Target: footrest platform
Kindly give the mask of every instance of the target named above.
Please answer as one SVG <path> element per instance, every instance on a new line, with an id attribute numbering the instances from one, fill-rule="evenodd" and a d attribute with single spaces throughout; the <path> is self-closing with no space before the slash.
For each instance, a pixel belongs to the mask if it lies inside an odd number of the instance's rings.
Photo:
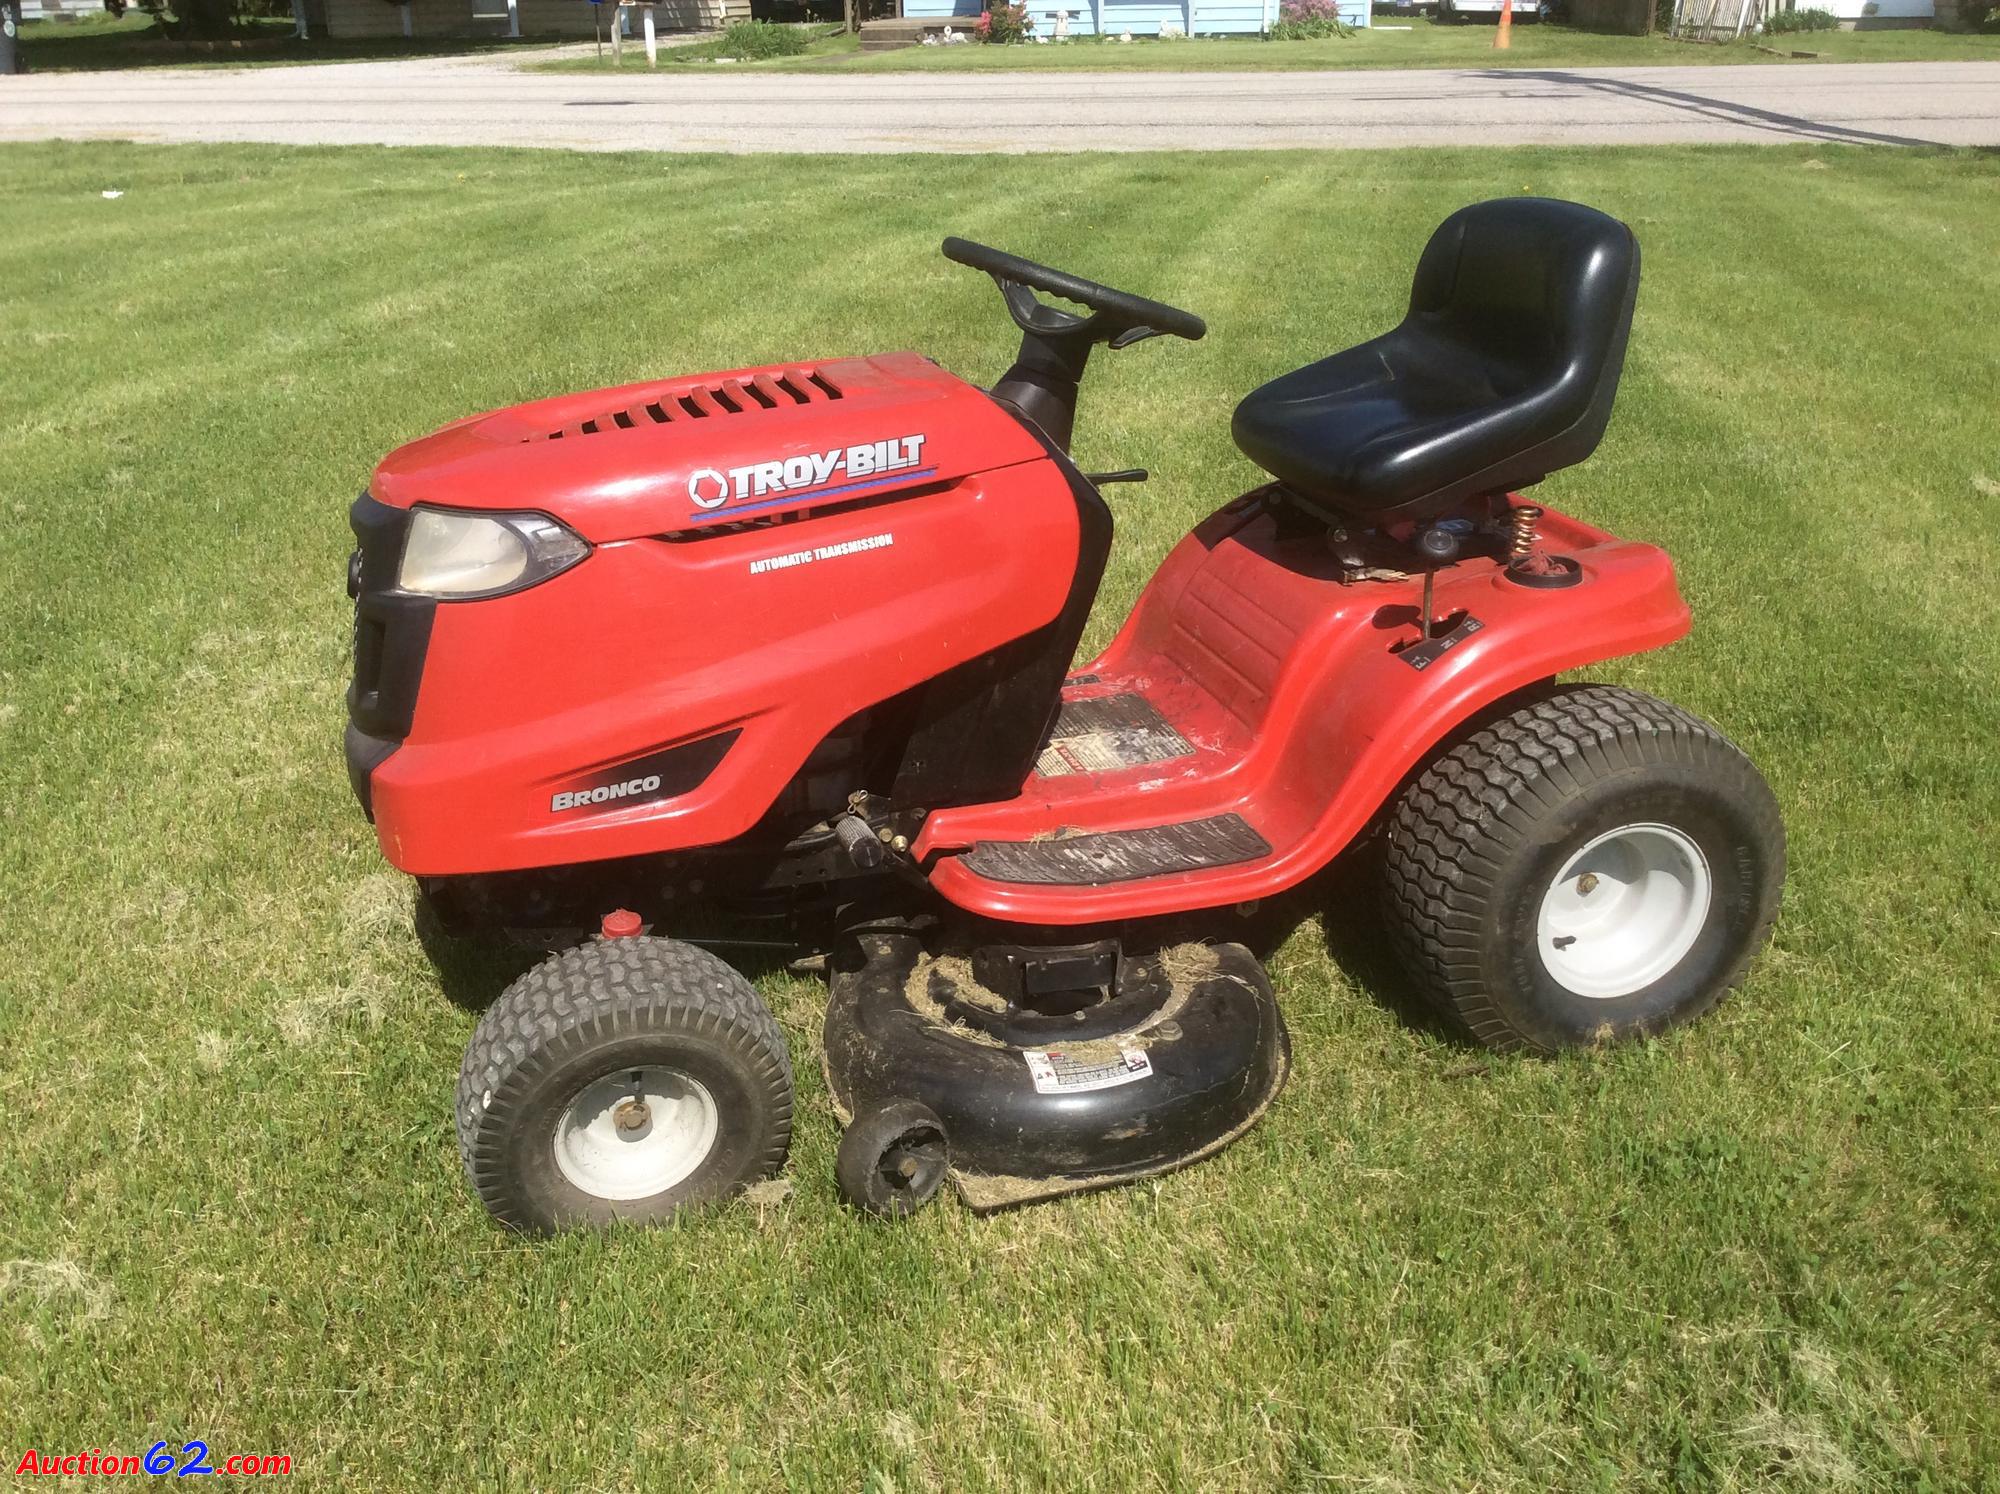
<path id="1" fill-rule="evenodd" d="M 1271 854 L 1270 844 L 1238 814 L 1229 813 L 1183 823 L 1024 842 L 981 841 L 962 858 L 967 869 L 990 881 L 1050 885 L 1098 886 L 1246 862 Z"/>

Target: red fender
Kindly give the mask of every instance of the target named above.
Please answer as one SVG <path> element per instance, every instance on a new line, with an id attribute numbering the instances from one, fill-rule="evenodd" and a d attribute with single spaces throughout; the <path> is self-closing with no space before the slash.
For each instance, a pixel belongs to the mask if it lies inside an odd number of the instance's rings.
<path id="1" fill-rule="evenodd" d="M 1500 562 L 1484 557 L 1462 561 L 1436 574 L 1434 617 L 1464 613 L 1478 624 L 1419 669 L 1402 651 L 1417 639 L 1421 584 L 1416 578 L 1345 583 L 1324 534 L 1281 539 L 1274 518 L 1240 502 L 1211 517 L 1170 554 L 1113 644 L 1066 686 L 1066 698 L 1141 693 L 1194 749 L 1185 755 L 1139 767 L 1032 777 L 1016 800 L 935 812 L 914 847 L 941 895 L 973 911 L 1011 921 L 1070 924 L 1172 913 L 1262 898 L 1298 884 L 1334 859 L 1438 743 L 1472 715 L 1505 695 L 1564 671 L 1663 645 L 1686 633 L 1691 620 L 1666 553 L 1550 511 L 1541 522 L 1542 549 L 1577 560 L 1582 582 L 1562 589 L 1534 589 L 1508 579 Z M 1226 866 L 1091 886 L 999 882 L 978 876 L 952 854 L 982 841 L 1025 841 L 1183 822 L 1238 813 L 1271 845 L 1267 856 Z"/>

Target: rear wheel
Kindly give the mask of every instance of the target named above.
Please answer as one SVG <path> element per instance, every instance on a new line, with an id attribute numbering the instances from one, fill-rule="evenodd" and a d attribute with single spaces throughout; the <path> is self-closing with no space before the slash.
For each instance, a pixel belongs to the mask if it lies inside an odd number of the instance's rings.
<path id="1" fill-rule="evenodd" d="M 1404 793 L 1392 812 L 1387 838 L 1387 916 L 1405 965 L 1419 985 L 1490 1047 L 1546 1050 L 1663 1030 L 1704 1012 L 1738 983 L 1775 922 L 1784 870 L 1784 833 L 1774 796 L 1752 763 L 1711 725 L 1652 697 L 1604 685 L 1555 690 L 1486 725 L 1434 761 Z"/>
<path id="2" fill-rule="evenodd" d="M 666 1219 L 683 1206 L 721 1199 L 781 1167 L 788 1148 L 793 1097 L 791 1072 L 781 1032 L 747 980 L 718 959 L 695 947 L 656 937 L 596 941 L 552 957 L 519 977 L 483 1017 L 464 1056 L 457 1094 L 458 1136 L 467 1176 L 496 1219 L 530 1231 Z"/>

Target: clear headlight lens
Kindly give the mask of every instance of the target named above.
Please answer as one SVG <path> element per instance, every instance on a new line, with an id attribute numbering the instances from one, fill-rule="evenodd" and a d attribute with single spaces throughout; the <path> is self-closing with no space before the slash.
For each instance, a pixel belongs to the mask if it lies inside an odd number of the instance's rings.
<path id="1" fill-rule="evenodd" d="M 413 512 L 397 579 L 401 591 L 441 598 L 487 597 L 524 589 L 569 568 L 589 554 L 589 544 L 563 526 L 543 515 L 528 513 L 474 513 L 417 507 Z"/>

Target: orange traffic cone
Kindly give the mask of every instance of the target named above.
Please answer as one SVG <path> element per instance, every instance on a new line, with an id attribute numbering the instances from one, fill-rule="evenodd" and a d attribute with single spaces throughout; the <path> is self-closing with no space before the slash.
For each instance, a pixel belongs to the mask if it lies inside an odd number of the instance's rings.
<path id="1" fill-rule="evenodd" d="M 1499 18 L 1494 46 L 1498 49 L 1508 49 L 1511 44 L 1511 22 L 1512 0 L 1503 0 Z"/>

